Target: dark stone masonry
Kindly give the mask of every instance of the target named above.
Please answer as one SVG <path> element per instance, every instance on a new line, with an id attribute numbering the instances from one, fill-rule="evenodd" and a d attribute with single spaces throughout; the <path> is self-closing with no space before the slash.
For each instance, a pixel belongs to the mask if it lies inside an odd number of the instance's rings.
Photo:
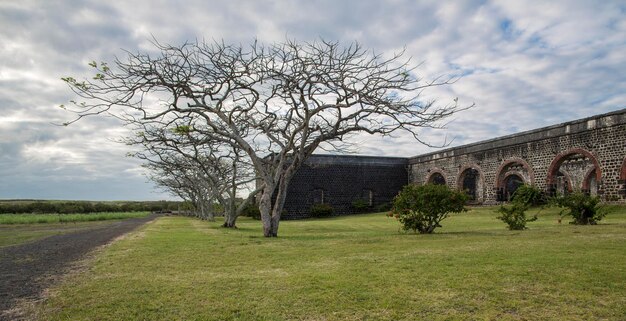
<path id="1" fill-rule="evenodd" d="M 285 208 L 286 212 L 285 219 L 296 219 L 309 217 L 310 209 L 314 204 L 323 203 L 331 205 L 336 215 L 355 214 L 354 202 L 359 199 L 373 209 L 390 202 L 400 189 L 409 182 L 417 184 L 433 183 L 442 184 L 465 191 L 469 194 L 472 204 L 489 205 L 507 201 L 520 184 L 533 184 L 549 194 L 564 193 L 580 190 L 611 202 L 626 202 L 626 108 L 618 111 L 506 136 L 408 158 L 326 155 L 313 155 L 295 175 L 289 187 Z"/>
<path id="2" fill-rule="evenodd" d="M 399 158 L 359 156 L 319 155 L 312 155 L 295 174 L 289 186 L 285 206 L 286 214 L 281 218 L 288 219 L 308 218 L 310 210 L 313 205 L 322 203 L 329 204 L 333 207 L 335 214 L 349 214 L 356 213 L 352 203 L 357 200 L 363 200 L 368 207 L 374 209 L 390 202 L 402 187 L 408 183 L 408 158 Z"/>

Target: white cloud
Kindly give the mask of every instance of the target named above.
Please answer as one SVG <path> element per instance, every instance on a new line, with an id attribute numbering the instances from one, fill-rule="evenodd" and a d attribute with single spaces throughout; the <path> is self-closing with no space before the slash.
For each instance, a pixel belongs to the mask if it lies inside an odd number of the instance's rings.
<path id="1" fill-rule="evenodd" d="M 155 51 L 150 42 L 152 36 L 163 42 L 176 44 L 197 39 L 223 39 L 228 42 L 245 43 L 255 38 L 265 41 L 279 41 L 287 37 L 299 40 L 313 40 L 320 37 L 347 42 L 357 40 L 365 46 L 387 54 L 405 47 L 416 63 L 423 61 L 418 73 L 428 81 L 442 75 L 464 75 L 452 86 L 432 88 L 424 93 L 424 99 L 436 98 L 444 105 L 457 96 L 462 104 L 477 103 L 477 108 L 457 114 L 445 131 L 424 130 L 421 137 L 435 145 L 454 138 L 453 146 L 548 125 L 626 107 L 626 6 L 618 1 L 593 2 L 585 1 L 445 1 L 280 1 L 189 1 L 182 4 L 175 1 L 65 1 L 45 2 L 29 0 L 17 2 L 0 2 L 0 182 L 0 197 L 54 197 L 69 198 L 76 193 L 88 198 L 162 198 L 164 194 L 151 194 L 136 160 L 126 158 L 127 146 L 112 141 L 126 133 L 115 120 L 99 117 L 85 119 L 69 127 L 52 125 L 71 119 L 72 115 L 56 108 L 74 97 L 59 78 L 65 76 L 87 77 L 90 73 L 86 62 L 107 60 L 123 55 L 122 49 L 133 51 Z M 416 143 L 410 136 L 398 134 L 394 139 L 357 136 L 360 153 L 396 156 L 410 156 L 430 150 Z M 77 185 L 64 191 L 54 185 Z M 84 181 L 93 185 L 80 185 Z"/>

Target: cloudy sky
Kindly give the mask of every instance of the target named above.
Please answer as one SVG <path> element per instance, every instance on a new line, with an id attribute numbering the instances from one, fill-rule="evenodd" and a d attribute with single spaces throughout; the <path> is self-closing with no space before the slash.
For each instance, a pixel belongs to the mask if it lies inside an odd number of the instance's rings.
<path id="1" fill-rule="evenodd" d="M 449 75 L 463 75 L 455 85 L 428 91 L 426 95 L 446 104 L 457 96 L 462 104 L 476 103 L 476 108 L 457 114 L 445 131 L 422 133 L 427 141 L 438 144 L 447 136 L 454 146 L 626 108 L 626 1 L 441 1 L 365 0 L 205 1 L 148 0 L 142 1 L 18 1 L 0 0 L 0 199 L 26 198 L 47 199 L 144 200 L 172 198 L 154 189 L 143 175 L 138 161 L 125 157 L 128 148 L 114 141 L 127 131 L 112 119 L 97 117 L 85 119 L 68 127 L 55 126 L 73 117 L 57 107 L 73 98 L 71 92 L 59 78 L 64 76 L 87 77 L 92 72 L 86 64 L 91 61 L 110 61 L 125 50 L 136 51 L 153 50 L 149 42 L 152 36 L 162 42 L 176 44 L 195 39 L 221 39 L 229 43 L 247 43 L 256 38 L 265 42 L 281 41 L 287 37 L 303 41 L 321 38 L 343 42 L 356 41 L 378 52 L 391 53 L 405 48 L 416 63 L 423 62 L 418 74 L 426 79 Z M 361 155 L 412 156 L 432 149 L 418 144 L 406 135 L 393 138 L 377 139 L 358 137 Z"/>

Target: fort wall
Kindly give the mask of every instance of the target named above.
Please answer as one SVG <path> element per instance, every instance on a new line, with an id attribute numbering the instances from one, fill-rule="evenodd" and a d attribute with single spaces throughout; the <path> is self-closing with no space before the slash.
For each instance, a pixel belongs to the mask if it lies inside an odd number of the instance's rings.
<path id="1" fill-rule="evenodd" d="M 626 202 L 626 109 L 618 111 L 474 143 L 408 158 L 375 157 L 371 156 L 312 155 L 296 173 L 288 189 L 285 219 L 309 218 L 311 206 L 318 203 L 330 204 L 338 215 L 355 213 L 352 203 L 358 199 L 367 201 L 372 209 L 385 203 L 389 203 L 402 187 L 408 183 L 423 184 L 427 183 L 446 184 L 452 188 L 466 191 L 474 204 L 495 204 L 507 201 L 518 186 L 525 184 L 535 185 L 550 195 L 569 193 L 576 190 L 599 196 L 605 201 Z"/>
<path id="2" fill-rule="evenodd" d="M 281 218 L 288 219 L 297 219 L 309 217 L 312 205 L 322 203 L 331 205 L 336 215 L 342 215 L 356 213 L 353 202 L 357 200 L 365 201 L 370 208 L 374 209 L 386 203 L 390 203 L 404 185 L 408 184 L 408 158 L 378 157 L 342 155 L 312 155 L 295 174 L 288 188 L 287 197 L 284 208 L 286 212 Z"/>
<path id="3" fill-rule="evenodd" d="M 606 200 L 624 200 L 624 183 L 620 176 L 626 153 L 626 110 L 621 110 L 616 112 L 600 115 L 547 127 L 470 144 L 410 158 L 410 181 L 417 184 L 425 184 L 435 172 L 443 176 L 447 185 L 453 188 L 464 189 L 462 185 L 473 185 L 464 173 L 473 169 L 478 175 L 475 184 L 475 204 L 494 204 L 507 199 L 506 188 L 507 177 L 514 176 L 524 183 L 534 185 L 551 194 L 559 192 L 570 192 L 577 189 L 602 196 Z"/>

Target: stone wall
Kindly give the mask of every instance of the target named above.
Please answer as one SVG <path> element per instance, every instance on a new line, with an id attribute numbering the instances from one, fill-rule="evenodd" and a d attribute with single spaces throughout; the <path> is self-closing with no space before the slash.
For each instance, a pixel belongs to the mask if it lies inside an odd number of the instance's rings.
<path id="1" fill-rule="evenodd" d="M 510 181 L 507 177 L 514 177 L 528 184 L 532 184 L 550 193 L 571 191 L 577 189 L 602 196 L 606 201 L 624 201 L 624 181 L 622 169 L 626 155 L 626 109 L 615 112 L 489 140 L 410 158 L 410 181 L 419 184 L 425 183 L 436 173 L 443 176 L 450 187 L 463 189 L 465 174 L 470 168 L 477 171 L 475 204 L 493 204 L 507 199 L 505 183 Z"/>
<path id="2" fill-rule="evenodd" d="M 351 203 L 358 199 L 365 201 L 372 210 L 384 203 L 389 203 L 402 187 L 408 183 L 408 176 L 407 172 L 408 158 L 402 158 L 356 156 L 321 155 L 312 155 L 295 174 L 288 188 L 283 219 L 298 219 L 310 217 L 310 208 L 317 203 L 330 204 L 334 210 L 334 215 L 342 215 L 356 213 Z"/>
<path id="3" fill-rule="evenodd" d="M 471 195 L 473 204 L 496 204 L 507 200 L 518 185 L 523 183 L 535 185 L 550 194 L 563 193 L 580 190 L 599 196 L 608 201 L 626 202 L 626 108 L 619 111 L 484 141 L 408 158 L 326 155 L 313 155 L 295 175 L 289 187 L 285 207 L 284 219 L 296 219 L 309 217 L 311 207 L 317 203 L 330 204 L 338 215 L 355 213 L 351 203 L 357 199 L 366 200 L 372 210 L 381 204 L 390 202 L 400 189 L 409 181 L 417 184 L 432 183 L 444 183 L 453 188 L 467 190 Z"/>

